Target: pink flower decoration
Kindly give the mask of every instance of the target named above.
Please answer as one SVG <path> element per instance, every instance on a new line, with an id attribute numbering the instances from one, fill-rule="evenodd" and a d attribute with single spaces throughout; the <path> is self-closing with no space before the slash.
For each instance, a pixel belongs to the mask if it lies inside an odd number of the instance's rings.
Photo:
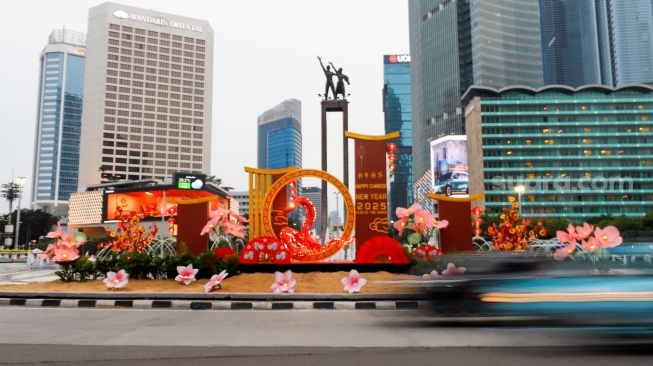
<path id="1" fill-rule="evenodd" d="M 426 280 L 432 280 L 437 279 L 440 275 L 436 272 L 438 271 L 434 270 L 427 274 L 425 274 L 423 275 L 423 279 Z"/>
<path id="2" fill-rule="evenodd" d="M 462 274 L 465 272 L 466 268 L 464 267 L 459 267 L 457 268 L 453 263 L 449 263 L 446 270 L 442 271 L 442 275 L 455 275 Z"/>
<path id="3" fill-rule="evenodd" d="M 47 233 L 46 236 L 48 238 L 57 238 L 61 237 L 62 231 L 61 225 L 59 221 L 57 223 L 58 226 L 56 231 Z"/>
<path id="4" fill-rule="evenodd" d="M 196 280 L 195 276 L 199 270 L 200 269 L 193 269 L 192 263 L 187 266 L 179 266 L 177 267 L 178 275 L 175 279 L 176 281 L 180 281 L 184 283 L 185 285 L 189 285 L 191 282 Z"/>
<path id="5" fill-rule="evenodd" d="M 608 226 L 602 229 L 597 227 L 594 232 L 594 236 L 597 240 L 599 246 L 603 248 L 608 248 L 615 247 L 622 244 L 623 240 L 617 228 L 613 226 Z"/>
<path id="6" fill-rule="evenodd" d="M 227 277 L 228 273 L 224 269 L 220 274 L 214 275 L 210 278 L 209 282 L 205 285 L 205 292 L 207 293 L 211 291 L 216 287 L 221 288 L 221 281 L 225 278 Z"/>
<path id="7" fill-rule="evenodd" d="M 588 238 L 592 233 L 593 229 L 594 231 L 594 226 L 590 225 L 586 221 L 581 228 L 581 226 L 577 226 L 575 232 L 576 230 L 575 238 L 579 240 Z"/>
<path id="8" fill-rule="evenodd" d="M 367 281 L 366 279 L 360 278 L 359 274 L 356 270 L 352 269 L 347 277 L 342 278 L 341 282 L 345 285 L 344 287 L 344 291 L 348 291 L 349 293 L 358 292 L 362 289 L 361 288 Z"/>
<path id="9" fill-rule="evenodd" d="M 445 220 L 438 221 L 434 219 L 432 223 L 433 226 L 441 229 L 446 228 L 447 228 L 449 223 L 447 222 L 449 221 Z"/>
<path id="10" fill-rule="evenodd" d="M 582 240 L 581 244 L 584 249 L 589 252 L 592 252 L 600 248 L 600 247 L 595 237 L 590 237 L 587 241 L 583 240 Z"/>
<path id="11" fill-rule="evenodd" d="M 561 231 L 557 231 L 556 234 L 557 239 L 562 243 L 567 243 L 571 242 L 576 239 L 576 234 L 575 229 L 573 225 L 569 224 L 567 230 L 567 232 Z"/>
<path id="12" fill-rule="evenodd" d="M 110 288 L 121 288 L 128 284 L 128 275 L 123 268 L 116 273 L 111 271 L 106 274 L 106 278 L 102 281 Z"/>
<path id="13" fill-rule="evenodd" d="M 432 214 L 427 210 L 420 208 L 414 212 L 414 221 L 412 229 L 420 233 L 424 233 L 425 229 L 430 228 L 435 220 Z"/>
<path id="14" fill-rule="evenodd" d="M 555 252 L 554 257 L 559 260 L 562 260 L 566 258 L 575 251 L 575 250 L 577 246 L 577 242 L 573 239 L 570 244 L 564 247 L 558 248 Z"/>
<path id="15" fill-rule="evenodd" d="M 396 215 L 400 220 L 394 222 L 393 226 L 397 229 L 400 235 L 402 235 L 404 227 L 405 227 L 407 220 L 409 216 L 415 213 L 415 211 L 421 209 L 420 203 L 416 202 L 408 208 L 396 207 Z"/>
<path id="16" fill-rule="evenodd" d="M 54 257 L 53 261 L 56 262 L 66 262 L 73 261 L 79 258 L 79 254 L 76 248 L 72 248 L 60 247 L 61 248 L 54 249 Z"/>
<path id="17" fill-rule="evenodd" d="M 296 283 L 296 279 L 292 279 L 292 274 L 290 270 L 285 271 L 287 272 L 282 273 L 278 271 L 275 272 L 275 283 L 271 287 L 274 293 L 284 293 L 282 292 L 290 293 L 294 293 Z"/>

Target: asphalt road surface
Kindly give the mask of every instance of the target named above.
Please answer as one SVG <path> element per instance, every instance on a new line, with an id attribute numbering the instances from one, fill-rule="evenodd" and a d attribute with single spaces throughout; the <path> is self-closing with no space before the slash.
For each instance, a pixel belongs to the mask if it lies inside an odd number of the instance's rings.
<path id="1" fill-rule="evenodd" d="M 593 365 L 653 365 L 653 348 L 648 339 L 630 338 L 596 337 L 593 332 L 564 331 L 548 328 L 476 326 L 472 323 L 455 324 L 425 317 L 414 311 L 364 310 L 347 310 L 201 311 L 114 309 L 62 309 L 1 307 L 0 312 L 0 364 L 86 365 L 92 362 L 94 366 L 105 365 L 239 365 L 445 365 Z"/>

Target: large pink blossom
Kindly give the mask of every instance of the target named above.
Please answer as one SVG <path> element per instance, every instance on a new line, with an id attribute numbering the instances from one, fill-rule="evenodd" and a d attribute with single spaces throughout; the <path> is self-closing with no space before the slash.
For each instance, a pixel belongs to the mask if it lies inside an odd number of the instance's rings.
<path id="1" fill-rule="evenodd" d="M 128 282 L 129 275 L 123 269 L 117 272 L 110 271 L 106 274 L 106 278 L 102 281 L 110 288 L 121 288 L 125 286 Z"/>
<path id="2" fill-rule="evenodd" d="M 48 238 L 58 238 L 61 236 L 62 232 L 62 230 L 60 222 L 58 220 L 57 225 L 57 230 L 53 232 L 50 232 L 45 235 Z"/>
<path id="3" fill-rule="evenodd" d="M 358 271 L 354 269 L 352 269 L 347 277 L 342 278 L 341 282 L 344 284 L 344 291 L 348 291 L 349 293 L 358 292 L 360 291 L 362 287 L 367 281 L 366 279 L 360 278 Z"/>
<path id="4" fill-rule="evenodd" d="M 195 276 L 199 270 L 200 269 L 193 269 L 192 263 L 187 266 L 177 266 L 177 267 L 178 274 L 174 280 L 183 282 L 185 285 L 189 285 L 192 282 L 196 280 Z"/>
<path id="5" fill-rule="evenodd" d="M 581 243 L 582 247 L 587 251 L 592 252 L 600 248 L 600 247 L 595 237 L 589 237 L 588 241 L 582 240 Z"/>
<path id="6" fill-rule="evenodd" d="M 72 248 L 60 247 L 55 249 L 54 250 L 54 257 L 53 261 L 56 262 L 66 262 L 73 261 L 79 258 L 79 254 L 77 248 Z"/>
<path id="7" fill-rule="evenodd" d="M 275 272 L 275 283 L 272 284 L 271 288 L 274 293 L 294 293 L 296 282 L 296 280 L 292 278 L 292 273 L 289 269 L 286 272 L 282 273 L 278 271 Z"/>
<path id="8" fill-rule="evenodd" d="M 409 207 L 410 208 L 396 207 L 396 215 L 400 220 L 395 221 L 393 225 L 398 231 L 401 236 L 405 226 L 410 215 L 413 215 L 417 210 L 421 209 L 420 203 L 416 202 Z"/>
<path id="9" fill-rule="evenodd" d="M 603 248 L 610 248 L 615 247 L 622 244 L 623 240 L 617 228 L 613 226 L 608 226 L 602 229 L 598 228 L 594 231 L 594 235 L 597 240 L 599 246 Z"/>
<path id="10" fill-rule="evenodd" d="M 574 235 L 577 240 L 587 239 L 592 233 L 595 227 L 591 225 L 586 222 L 581 226 L 577 226 L 575 229 L 575 235 Z"/>
<path id="11" fill-rule="evenodd" d="M 560 248 L 555 251 L 554 257 L 559 260 L 562 260 L 566 258 L 576 250 L 577 244 L 576 240 L 572 240 L 570 244 L 566 246 Z"/>
<path id="12" fill-rule="evenodd" d="M 209 282 L 205 285 L 205 292 L 207 293 L 211 291 L 216 287 L 221 288 L 221 284 L 222 280 L 227 277 L 228 273 L 224 269 L 220 274 L 214 275 L 210 278 Z"/>
<path id="13" fill-rule="evenodd" d="M 563 231 L 557 231 L 556 234 L 557 239 L 562 243 L 567 243 L 571 242 L 576 239 L 576 235 L 575 228 L 573 225 L 569 224 L 567 230 L 567 232 Z"/>
<path id="14" fill-rule="evenodd" d="M 433 223 L 435 220 L 432 214 L 427 210 L 419 208 L 421 209 L 415 210 L 413 218 L 414 220 L 412 229 L 417 232 L 422 233 L 428 228 L 432 227 Z"/>
<path id="15" fill-rule="evenodd" d="M 467 268 L 463 267 L 457 267 L 452 263 L 447 264 L 447 269 L 446 269 L 442 271 L 442 275 L 454 275 L 463 274 Z"/>

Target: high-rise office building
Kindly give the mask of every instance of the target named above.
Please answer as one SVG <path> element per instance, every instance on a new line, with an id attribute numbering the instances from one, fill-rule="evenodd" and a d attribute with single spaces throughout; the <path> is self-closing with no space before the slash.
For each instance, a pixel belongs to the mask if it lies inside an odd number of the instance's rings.
<path id="1" fill-rule="evenodd" d="M 395 219 L 396 207 L 409 207 L 413 201 L 412 148 L 412 124 L 410 84 L 410 55 L 384 55 L 384 75 L 383 106 L 385 130 L 385 134 L 400 131 L 400 138 L 389 141 L 397 146 L 395 153 L 395 168 L 389 184 L 388 215 L 389 222 Z"/>
<path id="2" fill-rule="evenodd" d="M 49 36 L 48 43 L 40 55 L 40 74 L 36 126 L 31 205 L 33 209 L 40 209 L 58 216 L 67 216 L 68 202 L 70 194 L 77 191 L 77 180 L 79 168 L 79 154 L 84 84 L 84 79 L 86 48 L 86 34 L 70 30 L 54 30 Z"/>
<path id="3" fill-rule="evenodd" d="M 301 191 L 301 195 L 307 197 L 313 204 L 315 208 L 316 212 L 316 217 L 312 227 L 314 231 L 315 236 L 322 236 L 321 218 L 322 213 L 321 188 L 319 187 L 303 187 Z"/>
<path id="4" fill-rule="evenodd" d="M 177 171 L 209 174 L 211 162 L 211 138 L 213 71 L 213 30 L 207 21 L 107 2 L 89 9 L 87 59 L 86 66 L 79 180 L 78 189 L 101 182 L 100 166 L 108 178 L 130 180 L 153 179 L 165 180 Z"/>
<path id="5" fill-rule="evenodd" d="M 288 99 L 273 108 L 266 111 L 258 117 L 258 168 L 263 169 L 280 169 L 292 166 L 302 169 L 302 143 L 301 120 L 301 101 L 294 99 Z"/>
<path id="6" fill-rule="evenodd" d="M 541 43 L 544 71 L 545 85 L 558 84 L 575 87 L 591 84 L 614 86 L 653 82 L 653 0 L 540 0 Z"/>
<path id="7" fill-rule="evenodd" d="M 473 84 L 499 88 L 511 85 L 522 85 L 537 87 L 543 85 L 538 0 L 409 0 L 409 24 L 411 67 L 411 86 L 413 142 L 413 176 L 421 176 L 430 169 L 430 141 L 446 135 L 464 134 L 464 121 L 460 96 Z"/>

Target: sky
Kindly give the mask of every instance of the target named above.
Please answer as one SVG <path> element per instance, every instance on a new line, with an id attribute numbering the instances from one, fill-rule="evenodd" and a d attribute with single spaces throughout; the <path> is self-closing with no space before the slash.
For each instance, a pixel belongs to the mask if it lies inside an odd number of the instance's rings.
<path id="1" fill-rule="evenodd" d="M 207 20 L 214 30 L 214 72 L 212 152 L 211 174 L 222 179 L 223 185 L 238 191 L 248 191 L 248 177 L 244 167 L 256 167 L 257 116 L 287 99 L 293 98 L 302 101 L 303 168 L 321 169 L 320 128 L 320 93 L 324 92 L 325 78 L 317 58 L 321 56 L 324 62 L 332 62 L 350 78 L 351 85 L 347 86 L 349 106 L 349 131 L 371 135 L 384 135 L 382 104 L 383 72 L 383 54 L 409 54 L 407 0 L 385 0 L 363 1 L 341 0 L 322 1 L 312 0 L 188 0 L 180 1 L 158 0 L 124 0 L 111 2 L 194 18 Z M 0 107 L 3 139 L 0 143 L 0 184 L 8 183 L 18 177 L 27 177 L 21 207 L 26 208 L 29 202 L 33 163 L 38 86 L 39 56 L 53 30 L 64 28 L 87 33 L 88 9 L 105 1 L 62 0 L 58 1 L 32 0 L 28 2 L 11 2 L 4 5 L 6 17 L 0 24 L 0 31 L 4 35 L 1 48 L 3 65 L 0 69 Z M 329 172 L 341 179 L 342 142 L 338 131 L 341 116 L 329 112 Z M 1 199 L 0 213 L 8 212 L 8 201 Z"/>

